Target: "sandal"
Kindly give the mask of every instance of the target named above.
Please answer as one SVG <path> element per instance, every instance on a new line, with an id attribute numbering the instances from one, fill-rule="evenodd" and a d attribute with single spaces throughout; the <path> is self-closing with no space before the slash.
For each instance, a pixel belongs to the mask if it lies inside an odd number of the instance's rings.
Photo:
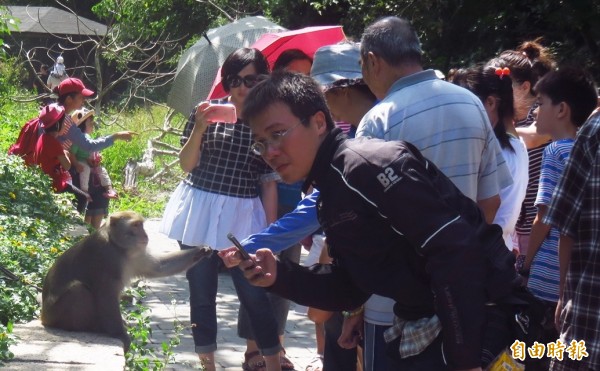
<path id="1" fill-rule="evenodd" d="M 323 367 L 323 356 L 319 354 L 318 354 L 309 362 L 310 363 L 306 366 L 305 371 L 322 371 Z"/>
<path id="2" fill-rule="evenodd" d="M 291 371 L 295 370 L 295 367 L 293 363 L 286 357 L 286 353 L 285 349 L 282 349 L 283 354 L 280 354 L 280 364 L 282 371 Z"/>
<path id="3" fill-rule="evenodd" d="M 249 353 L 244 353 L 244 361 L 242 364 L 242 369 L 245 371 L 264 371 L 266 368 L 266 364 L 263 357 L 261 355 L 259 351 L 253 351 Z M 251 364 L 251 360 L 259 355 L 260 357 L 260 361 L 252 363 Z"/>

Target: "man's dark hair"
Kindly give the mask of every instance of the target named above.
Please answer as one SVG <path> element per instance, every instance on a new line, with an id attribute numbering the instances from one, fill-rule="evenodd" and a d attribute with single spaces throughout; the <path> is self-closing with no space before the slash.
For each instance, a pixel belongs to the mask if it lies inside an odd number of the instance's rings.
<path id="1" fill-rule="evenodd" d="M 299 49 L 288 49 L 281 53 L 274 63 L 273 68 L 273 72 L 285 69 L 291 62 L 298 60 L 306 60 L 312 64 L 313 59 L 301 50 Z"/>
<path id="2" fill-rule="evenodd" d="M 414 29 L 408 20 L 396 17 L 385 17 L 376 21 L 367 27 L 362 34 L 361 43 L 361 57 L 366 60 L 369 51 L 381 58 L 391 66 L 399 66 L 405 64 L 421 64 L 421 58 L 422 52 L 419 39 Z"/>
<path id="3" fill-rule="evenodd" d="M 237 75 L 240 71 L 250 64 L 254 65 L 257 75 L 265 75 L 269 73 L 269 68 L 267 60 L 259 50 L 254 48 L 240 48 L 230 54 L 226 59 L 221 69 L 221 76 L 223 87 L 226 92 L 230 91 L 229 81 L 228 77 Z"/>
<path id="4" fill-rule="evenodd" d="M 301 74 L 281 71 L 273 73 L 270 77 L 256 85 L 249 93 L 244 102 L 244 117 L 247 122 L 250 122 L 273 104 L 279 102 L 285 104 L 290 108 L 291 112 L 301 120 L 303 125 L 308 126 L 308 118 L 320 111 L 324 113 L 326 120 L 327 129 L 330 130 L 334 128 L 334 123 L 325 99 L 320 87 L 315 80 L 308 76 Z"/>
<path id="5" fill-rule="evenodd" d="M 535 90 L 538 94 L 542 94 L 548 96 L 554 105 L 563 102 L 568 104 L 571 110 L 571 119 L 577 127 L 582 126 L 593 110 L 597 107 L 598 101 L 596 90 L 596 86 L 590 75 L 580 68 L 574 67 L 565 67 L 548 73 L 541 78 L 535 86 Z"/>

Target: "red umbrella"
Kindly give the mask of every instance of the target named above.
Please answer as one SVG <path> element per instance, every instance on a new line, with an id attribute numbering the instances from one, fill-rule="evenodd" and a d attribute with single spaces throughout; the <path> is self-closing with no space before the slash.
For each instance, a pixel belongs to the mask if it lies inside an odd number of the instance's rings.
<path id="1" fill-rule="evenodd" d="M 296 30 L 288 31 L 277 33 L 264 33 L 251 47 L 259 50 L 265 55 L 271 68 L 275 61 L 283 51 L 291 49 L 299 49 L 312 58 L 317 49 L 323 46 L 337 43 L 346 39 L 343 31 L 342 26 L 317 26 L 313 27 L 308 27 Z M 216 99 L 224 97 L 227 95 L 221 83 L 221 70 L 219 69 L 211 90 L 207 99 Z"/>

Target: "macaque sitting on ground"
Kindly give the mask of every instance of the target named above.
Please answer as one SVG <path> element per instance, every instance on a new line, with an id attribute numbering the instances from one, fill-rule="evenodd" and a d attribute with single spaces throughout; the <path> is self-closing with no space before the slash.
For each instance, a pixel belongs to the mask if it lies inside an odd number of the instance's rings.
<path id="1" fill-rule="evenodd" d="M 144 219 L 135 212 L 126 211 L 112 214 L 105 225 L 70 248 L 57 259 L 46 275 L 43 287 L 41 320 L 43 325 L 70 331 L 85 331 L 105 334 L 123 340 L 125 352 L 129 349 L 130 340 L 121 316 L 119 301 L 122 290 L 134 278 L 148 278 L 168 276 L 187 270 L 201 259 L 211 254 L 212 250 L 206 246 L 170 253 L 159 257 L 153 256 L 147 251 L 148 237 L 143 226 Z"/>

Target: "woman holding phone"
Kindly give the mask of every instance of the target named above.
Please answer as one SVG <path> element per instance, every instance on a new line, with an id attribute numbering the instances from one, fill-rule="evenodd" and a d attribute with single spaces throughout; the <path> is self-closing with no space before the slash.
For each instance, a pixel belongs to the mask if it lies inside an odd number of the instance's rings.
<path id="1" fill-rule="evenodd" d="M 194 108 L 185 126 L 181 140 L 183 147 L 179 155 L 180 165 L 188 174 L 173 193 L 165 209 L 160 230 L 171 238 L 178 241 L 182 249 L 204 244 L 212 247 L 216 252 L 186 272 L 189 281 L 192 330 L 196 351 L 204 368 L 209 371 L 215 370 L 215 357 L 217 330 L 216 299 L 218 274 L 223 264 L 216 251 L 232 246 L 226 235 L 231 232 L 234 236 L 246 236 L 259 231 L 276 218 L 277 196 L 276 185 L 277 175 L 261 158 L 250 150 L 252 142 L 251 131 L 243 119 L 243 103 L 250 89 L 259 82 L 262 76 L 268 74 L 268 64 L 264 56 L 257 49 L 241 48 L 230 54 L 222 66 L 221 75 L 224 88 L 230 96 L 216 105 L 212 102 L 203 102 Z M 238 335 L 247 339 L 247 348 L 243 365 L 243 370 L 281 370 L 280 358 L 281 346 L 274 314 L 265 291 L 249 284 L 239 269 L 229 269 L 241 304 L 247 313 L 250 329 L 244 329 L 238 326 Z M 228 108 L 221 106 L 227 103 L 234 104 L 237 116 L 235 122 L 218 122 Z M 259 188 L 263 195 L 259 199 Z"/>

